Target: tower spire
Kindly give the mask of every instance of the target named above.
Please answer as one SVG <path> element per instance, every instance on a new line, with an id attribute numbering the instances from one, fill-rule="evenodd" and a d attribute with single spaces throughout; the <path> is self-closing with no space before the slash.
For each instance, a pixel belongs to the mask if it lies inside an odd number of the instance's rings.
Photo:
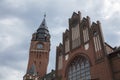
<path id="1" fill-rule="evenodd" d="M 40 25 L 36 32 L 32 34 L 32 38 L 30 48 L 29 55 L 29 59 L 27 71 L 24 77 L 23 76 L 24 80 L 41 80 L 40 78 L 44 77 L 46 75 L 49 59 L 50 43 L 50 36 L 49 31 L 47 27 L 45 19 L 46 15 L 47 14 L 44 14 L 43 19 L 43 20 Z"/>
<path id="2" fill-rule="evenodd" d="M 43 20 L 40 25 L 35 34 L 34 35 L 36 36 L 33 36 L 32 40 L 45 41 L 50 41 L 50 36 L 48 28 L 46 22 L 46 14 L 44 14 L 44 16 Z"/>
<path id="3" fill-rule="evenodd" d="M 44 16 L 43 20 L 38 29 L 41 28 L 49 29 L 48 28 L 46 22 L 46 14 L 44 14 Z"/>
<path id="4" fill-rule="evenodd" d="M 44 15 L 44 18 L 46 18 L 46 12 Z"/>

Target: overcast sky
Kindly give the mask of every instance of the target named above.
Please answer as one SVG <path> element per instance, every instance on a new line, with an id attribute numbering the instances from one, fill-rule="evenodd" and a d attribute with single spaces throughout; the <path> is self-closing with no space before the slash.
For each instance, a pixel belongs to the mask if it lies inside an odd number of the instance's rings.
<path id="1" fill-rule="evenodd" d="M 68 18 L 72 17 L 71 16 L 74 11 L 76 12 L 81 11 L 83 17 L 87 16 L 87 15 L 91 18 L 91 22 L 99 20 L 101 23 L 104 36 L 107 43 L 114 47 L 120 45 L 120 0 L 0 0 L 0 80 L 22 80 L 23 77 L 26 72 L 28 62 L 29 46 L 30 48 L 31 35 L 36 31 L 40 24 L 43 18 L 44 13 L 48 14 L 47 15 L 46 19 L 47 21 L 47 25 L 49 29 L 51 36 L 51 45 L 50 60 L 48 70 L 48 72 L 55 67 L 55 61 L 56 47 L 62 40 L 62 34 L 68 27 Z"/>

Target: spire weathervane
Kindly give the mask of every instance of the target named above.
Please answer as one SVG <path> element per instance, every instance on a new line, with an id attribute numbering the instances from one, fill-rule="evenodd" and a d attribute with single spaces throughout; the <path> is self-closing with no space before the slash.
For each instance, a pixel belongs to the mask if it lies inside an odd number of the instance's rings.
<path id="1" fill-rule="evenodd" d="M 46 12 L 44 15 L 44 18 L 46 18 Z"/>

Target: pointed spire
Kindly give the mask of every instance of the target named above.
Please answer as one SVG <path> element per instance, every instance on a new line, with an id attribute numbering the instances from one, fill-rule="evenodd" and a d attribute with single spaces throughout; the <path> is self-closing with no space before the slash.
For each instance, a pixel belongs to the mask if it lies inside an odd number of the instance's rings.
<path id="1" fill-rule="evenodd" d="M 42 22 L 39 27 L 39 28 L 43 28 L 48 29 L 46 22 L 46 14 L 44 14 L 44 17 Z"/>
<path id="2" fill-rule="evenodd" d="M 46 18 L 46 12 L 44 15 L 44 18 Z"/>
<path id="3" fill-rule="evenodd" d="M 33 35 L 34 39 L 33 37 L 32 40 L 36 40 L 45 41 L 50 41 L 50 36 L 48 28 L 46 23 L 46 19 L 44 18 L 46 18 L 46 14 L 44 14 L 44 17 L 42 22 L 37 30 L 37 32 L 36 32 L 34 37 Z"/>

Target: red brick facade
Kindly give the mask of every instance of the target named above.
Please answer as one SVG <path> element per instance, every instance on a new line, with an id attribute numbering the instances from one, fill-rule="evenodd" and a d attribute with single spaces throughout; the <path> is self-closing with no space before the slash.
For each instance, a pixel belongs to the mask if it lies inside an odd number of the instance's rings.
<path id="1" fill-rule="evenodd" d="M 29 56 L 28 66 L 27 71 L 24 77 L 23 76 L 24 80 L 70 80 L 120 80 L 120 48 L 112 48 L 111 46 L 104 42 L 104 38 L 102 33 L 101 24 L 99 21 L 91 23 L 90 19 L 88 16 L 82 18 L 80 12 L 76 13 L 74 12 L 72 16 L 69 20 L 69 29 L 66 29 L 66 30 L 63 34 L 62 40 L 63 39 L 62 43 L 59 44 L 56 49 L 56 69 L 55 71 L 48 74 L 46 74 L 48 64 L 49 60 L 50 42 L 50 35 L 48 29 L 46 25 L 45 19 L 44 17 L 43 21 L 37 31 L 33 34 L 30 47 Z"/>
<path id="2" fill-rule="evenodd" d="M 114 79 L 115 80 L 120 80 L 120 48 L 116 50 L 112 53 L 110 55 L 109 53 L 109 58 L 112 71 L 112 74 L 114 75 L 112 75 Z"/>
<path id="3" fill-rule="evenodd" d="M 24 77 L 24 80 L 37 80 L 45 76 L 47 71 L 47 68 L 49 60 L 50 43 L 50 36 L 45 20 L 45 16 L 40 26 L 35 33 L 34 32 L 32 36 L 31 43 L 29 53 L 29 58 L 28 65 L 26 73 Z"/>
<path id="4" fill-rule="evenodd" d="M 115 55 L 114 54 L 114 49 L 105 43 L 104 40 L 101 28 L 101 25 L 99 21 L 95 22 L 97 23 L 93 22 L 91 25 L 90 19 L 87 15 L 86 19 L 84 16 L 82 19 L 80 12 L 76 13 L 74 12 L 72 16 L 69 20 L 69 29 L 64 32 L 63 35 L 63 41 L 58 47 L 57 45 L 56 53 L 57 51 L 56 58 L 56 80 L 78 80 L 78 78 L 73 76 L 75 78 L 69 78 L 69 68 L 71 63 L 77 56 L 81 56 L 85 58 L 89 61 L 90 67 L 90 78 L 88 79 L 85 76 L 84 79 L 80 78 L 81 80 L 116 80 L 120 80 L 120 57 L 116 56 L 115 58 L 111 57 L 107 57 L 111 54 Z M 120 54 L 120 51 L 119 51 L 115 54 Z M 72 76 L 71 74 L 70 76 Z M 76 37 L 77 36 L 79 37 Z"/>

